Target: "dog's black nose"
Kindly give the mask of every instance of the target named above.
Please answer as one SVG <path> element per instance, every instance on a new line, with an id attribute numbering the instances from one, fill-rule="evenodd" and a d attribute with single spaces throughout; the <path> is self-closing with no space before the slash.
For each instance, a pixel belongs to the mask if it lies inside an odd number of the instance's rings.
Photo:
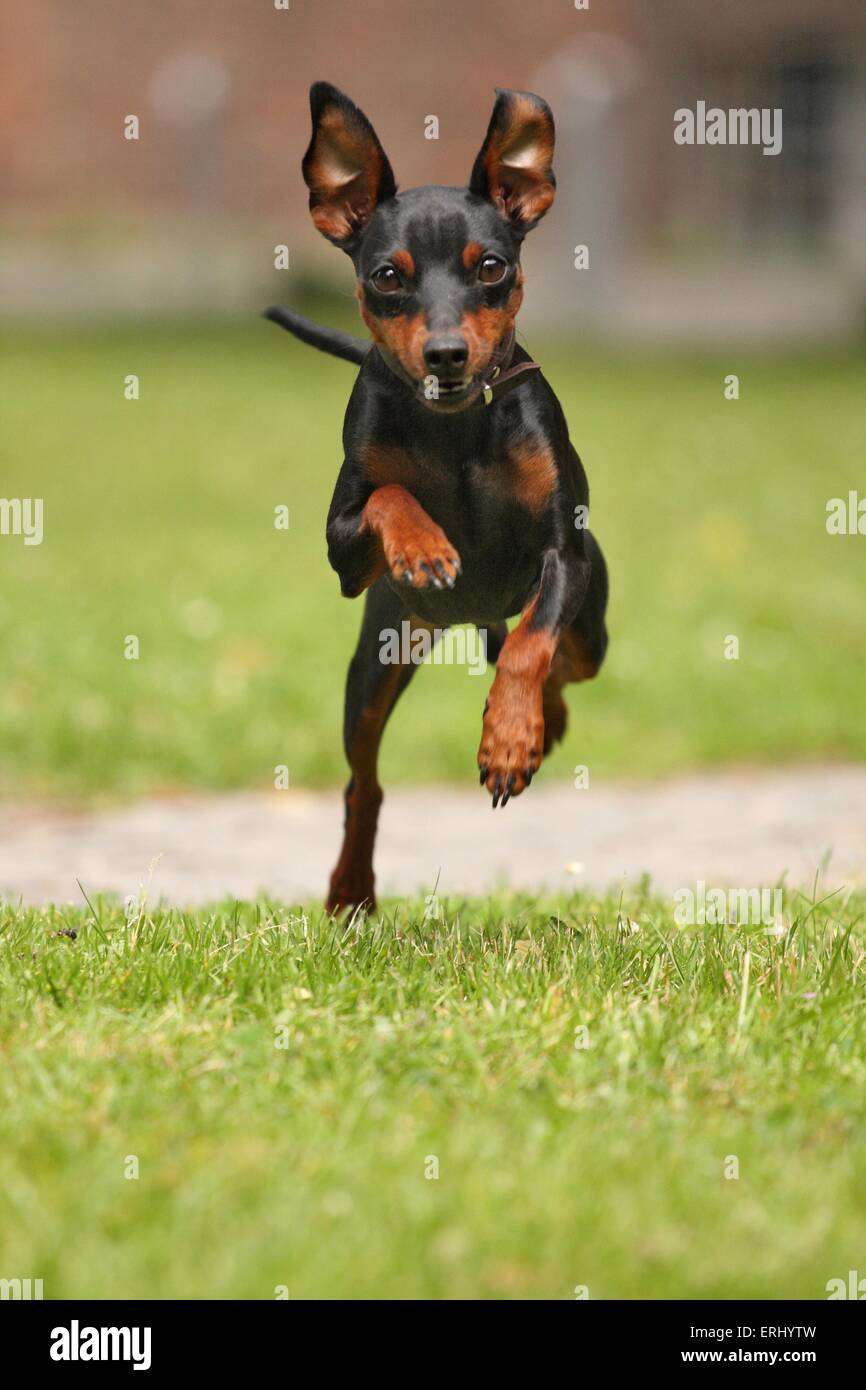
<path id="1" fill-rule="evenodd" d="M 465 339 L 458 335 L 433 335 L 427 340 L 424 350 L 424 360 L 429 370 L 443 381 L 453 381 L 462 377 L 468 360 L 468 347 Z"/>

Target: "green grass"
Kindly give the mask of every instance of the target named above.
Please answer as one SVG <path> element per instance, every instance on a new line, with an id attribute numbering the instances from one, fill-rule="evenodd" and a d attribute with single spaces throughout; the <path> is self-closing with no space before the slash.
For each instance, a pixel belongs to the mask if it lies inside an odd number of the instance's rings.
<path id="1" fill-rule="evenodd" d="M 190 914 L 143 911 L 127 923 L 117 906 L 0 914 L 0 1277 L 43 1278 L 47 1297 L 269 1298 L 284 1284 L 293 1297 L 569 1298 L 584 1284 L 593 1298 L 824 1298 L 826 1281 L 863 1266 L 866 1226 L 862 1157 L 866 1143 L 865 898 L 812 901 L 789 894 L 783 936 L 746 928 L 676 929 L 668 904 L 642 891 L 623 903 L 576 898 L 555 908 L 510 896 L 488 904 L 450 903 L 440 921 L 421 922 L 421 909 L 402 906 L 344 932 L 327 919 L 263 903 Z M 123 1176 L 130 1155 L 138 1159 L 138 1180 Z"/>
<path id="2" fill-rule="evenodd" d="M 340 460 L 340 426 L 352 369 L 301 348 L 268 324 L 245 327 L 5 332 L 2 343 L 4 392 L 0 496 L 44 497 L 46 536 L 41 548 L 0 536 L 0 795 L 128 795 L 177 786 L 270 786 L 276 764 L 288 764 L 295 786 L 343 780 L 340 728 L 343 679 L 361 608 L 342 599 L 325 557 L 324 518 Z M 857 485 L 862 433 L 862 354 L 783 360 L 581 354 L 531 340 L 564 404 L 593 488 L 593 522 L 612 570 L 611 652 L 601 680 L 569 696 L 575 713 L 571 735 L 544 775 L 564 775 L 577 762 L 591 764 L 594 775 L 647 774 L 730 761 L 862 757 L 866 672 L 866 541 L 825 534 L 825 502 Z M 444 667 L 422 672 L 396 714 L 385 745 L 384 779 L 472 778 L 485 682 Z M 125 401 L 122 382 L 129 372 L 141 377 L 141 400 Z M 741 400 L 723 399 L 724 375 L 739 372 Z M 125 635 L 140 638 L 140 661 L 123 660 Z M 722 658 L 728 633 L 740 637 L 740 661 Z M 274 507 L 290 507 L 290 531 L 274 530 Z"/>

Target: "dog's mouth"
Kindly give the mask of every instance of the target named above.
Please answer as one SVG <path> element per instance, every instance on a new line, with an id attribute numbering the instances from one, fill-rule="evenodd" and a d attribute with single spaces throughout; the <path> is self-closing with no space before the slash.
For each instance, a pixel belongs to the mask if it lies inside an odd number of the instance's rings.
<path id="1" fill-rule="evenodd" d="M 433 382 L 428 378 L 418 384 L 417 390 L 419 398 L 423 404 L 432 410 L 444 413 L 454 412 L 465 408 L 474 402 L 480 394 L 483 383 L 478 375 L 470 375 L 452 382 L 437 381 Z"/>

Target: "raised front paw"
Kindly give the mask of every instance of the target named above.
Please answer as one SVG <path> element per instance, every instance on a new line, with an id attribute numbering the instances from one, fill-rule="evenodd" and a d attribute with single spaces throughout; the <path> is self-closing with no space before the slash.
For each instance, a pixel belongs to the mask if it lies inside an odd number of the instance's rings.
<path id="1" fill-rule="evenodd" d="M 500 803 L 504 807 L 512 796 L 517 796 L 529 785 L 542 760 L 544 739 L 544 722 L 540 700 L 522 704 L 516 699 L 499 699 L 492 693 L 485 708 L 482 737 L 477 759 L 480 770 L 480 783 L 492 794 L 494 810 Z"/>
<path id="2" fill-rule="evenodd" d="M 441 589 L 453 587 L 462 568 L 459 554 L 451 544 L 441 527 L 426 517 L 424 522 L 400 530 L 396 536 L 389 536 L 384 544 L 385 557 L 392 577 L 398 581 L 418 589 L 431 587 Z"/>
<path id="3" fill-rule="evenodd" d="M 362 531 L 371 531 L 379 537 L 384 559 L 393 579 L 416 589 L 453 587 L 462 568 L 460 556 L 442 529 L 407 490 L 399 484 L 384 484 L 371 494 L 364 508 L 361 526 Z"/>

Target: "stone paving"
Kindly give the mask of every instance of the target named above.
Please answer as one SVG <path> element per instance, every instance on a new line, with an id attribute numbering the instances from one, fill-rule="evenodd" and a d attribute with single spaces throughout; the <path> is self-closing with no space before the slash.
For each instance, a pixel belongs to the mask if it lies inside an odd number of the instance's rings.
<path id="1" fill-rule="evenodd" d="M 440 894 L 483 893 L 499 886 L 567 891 L 580 884 L 600 888 L 633 883 L 646 871 L 665 894 L 703 880 L 709 886 L 750 888 L 772 886 L 783 873 L 792 884 L 810 884 L 823 863 L 822 887 L 866 886 L 866 766 L 809 766 L 775 771 L 747 770 L 684 776 L 653 784 L 595 784 L 587 790 L 536 781 L 530 792 L 494 814 L 479 788 L 436 787 L 386 790 L 377 861 L 379 895 L 428 892 L 438 877 Z M 338 791 L 292 791 L 179 796 L 94 811 L 0 804 L 0 893 L 8 900 L 36 904 L 83 900 L 75 879 L 93 893 L 139 894 L 146 885 L 149 900 L 191 906 L 230 895 L 246 899 L 263 892 L 291 903 L 321 898 L 339 843 L 342 809 Z"/>

